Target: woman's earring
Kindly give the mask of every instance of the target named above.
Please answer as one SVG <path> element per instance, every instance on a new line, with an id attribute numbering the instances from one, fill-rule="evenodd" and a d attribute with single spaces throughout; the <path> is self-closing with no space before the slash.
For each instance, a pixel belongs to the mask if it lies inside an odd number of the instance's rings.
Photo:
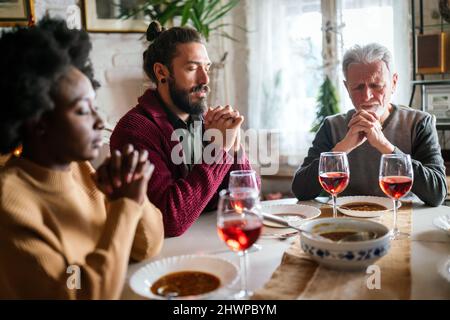
<path id="1" fill-rule="evenodd" d="M 163 78 L 159 81 L 163 84 L 167 83 L 166 82 L 166 79 L 164 78 Z"/>

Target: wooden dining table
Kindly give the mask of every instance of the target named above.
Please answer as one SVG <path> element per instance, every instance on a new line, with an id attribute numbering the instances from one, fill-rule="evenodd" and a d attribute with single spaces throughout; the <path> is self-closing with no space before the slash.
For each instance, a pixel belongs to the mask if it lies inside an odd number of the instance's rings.
<path id="1" fill-rule="evenodd" d="M 450 300 L 450 283 L 439 274 L 438 268 L 446 259 L 450 259 L 450 235 L 434 226 L 433 219 L 439 216 L 449 214 L 450 208 L 446 206 L 432 207 L 427 206 L 415 200 L 412 205 L 411 259 L 411 299 L 443 299 Z M 167 257 L 192 254 L 204 254 L 221 256 L 239 266 L 239 258 L 236 253 L 231 252 L 219 238 L 216 229 L 216 212 L 208 212 L 202 214 L 186 233 L 179 237 L 165 239 L 161 253 L 152 259 L 138 263 L 130 264 L 127 275 L 127 280 L 122 293 L 122 299 L 141 299 L 141 297 L 134 293 L 128 285 L 128 281 L 132 274 L 147 263 Z M 249 259 L 248 286 L 250 290 L 256 290 L 264 286 L 278 266 L 284 253 L 291 245 L 294 238 L 281 239 L 261 237 L 257 242 L 259 250 L 250 250 Z M 307 201 L 299 202 L 295 199 L 281 199 L 271 203 L 288 204 L 301 203 L 319 208 L 324 204 L 314 201 Z M 239 280 L 235 286 L 228 291 L 229 296 L 216 297 L 220 299 L 228 299 L 234 291 L 239 291 Z"/>

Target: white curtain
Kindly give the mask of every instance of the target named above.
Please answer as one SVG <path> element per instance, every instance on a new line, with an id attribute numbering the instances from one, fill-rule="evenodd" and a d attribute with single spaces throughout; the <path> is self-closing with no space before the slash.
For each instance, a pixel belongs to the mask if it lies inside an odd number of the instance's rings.
<path id="1" fill-rule="evenodd" d="M 321 2 L 306 0 L 301 1 L 283 0 L 248 0 L 247 20 L 249 56 L 249 127 L 257 129 L 266 129 L 277 131 L 280 136 L 280 148 L 281 154 L 302 158 L 306 153 L 313 136 L 309 131 L 314 118 L 315 112 L 314 106 L 317 87 L 311 82 L 309 78 L 322 78 L 319 71 L 321 43 L 318 45 L 303 32 L 311 30 L 302 30 L 292 10 L 302 11 L 300 4 Z M 320 15 L 317 27 L 313 28 L 318 34 L 318 40 L 321 42 L 320 31 Z M 303 63 L 305 57 L 311 64 Z M 292 159 L 293 162 L 298 164 L 298 159 Z"/>
<path id="2" fill-rule="evenodd" d="M 270 105 L 275 99 L 280 98 L 286 94 L 286 88 L 283 84 L 284 76 L 281 72 L 286 69 L 288 60 L 287 51 L 285 25 L 285 21 L 277 18 L 284 16 L 284 6 L 280 5 L 280 0 L 249 0 L 248 9 L 247 27 L 249 34 L 250 77 L 249 102 L 250 127 L 255 128 L 276 128 L 279 122 L 274 105 Z"/>

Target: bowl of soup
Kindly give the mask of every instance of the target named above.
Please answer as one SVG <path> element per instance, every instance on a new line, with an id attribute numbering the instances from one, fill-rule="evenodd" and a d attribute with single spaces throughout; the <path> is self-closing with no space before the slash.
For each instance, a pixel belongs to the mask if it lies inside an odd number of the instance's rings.
<path id="1" fill-rule="evenodd" d="M 335 269 L 356 270 L 364 269 L 373 264 L 379 259 L 388 253 L 390 246 L 390 238 L 389 229 L 382 224 L 373 221 L 345 218 L 323 218 L 305 222 L 301 227 L 309 232 L 302 232 L 300 236 L 302 250 L 313 258 L 317 262 L 327 267 Z M 373 235 L 373 239 L 367 240 L 355 241 L 354 235 L 363 232 L 369 233 Z"/>
<path id="2" fill-rule="evenodd" d="M 233 285 L 237 280 L 239 275 L 238 268 L 232 263 L 225 259 L 216 256 L 202 255 L 185 255 L 166 258 L 145 264 L 131 276 L 129 283 L 132 290 L 141 296 L 152 299 L 194 300 L 207 299 L 214 297 L 220 297 L 221 293 Z"/>
<path id="3" fill-rule="evenodd" d="M 379 217 L 393 210 L 393 201 L 387 197 L 367 196 L 345 196 L 337 198 L 337 203 L 338 209 L 342 214 L 353 217 L 364 218 L 370 218 Z M 401 202 L 398 202 L 398 207 L 401 207 Z M 331 199 L 328 203 L 332 204 Z"/>

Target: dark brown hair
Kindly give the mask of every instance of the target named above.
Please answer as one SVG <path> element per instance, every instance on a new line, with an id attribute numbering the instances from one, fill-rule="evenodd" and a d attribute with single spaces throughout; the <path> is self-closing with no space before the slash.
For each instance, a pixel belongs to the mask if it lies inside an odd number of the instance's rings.
<path id="1" fill-rule="evenodd" d="M 161 27 L 160 23 L 154 20 L 149 26 L 146 33 L 146 37 L 151 43 L 144 53 L 144 70 L 148 77 L 156 84 L 157 82 L 157 78 L 153 70 L 154 63 L 160 63 L 166 66 L 172 73 L 172 61 L 177 53 L 177 45 L 193 42 L 204 43 L 204 40 L 200 33 L 193 29 L 188 27 L 174 27 L 167 30 Z"/>

